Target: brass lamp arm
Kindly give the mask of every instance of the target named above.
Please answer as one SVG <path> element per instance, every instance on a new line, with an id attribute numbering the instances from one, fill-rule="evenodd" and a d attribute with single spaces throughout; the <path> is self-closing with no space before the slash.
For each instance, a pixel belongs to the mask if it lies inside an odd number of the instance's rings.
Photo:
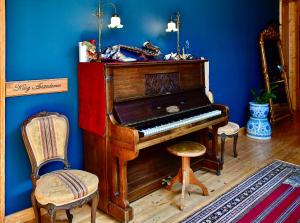
<path id="1" fill-rule="evenodd" d="M 109 2 L 105 2 L 101 4 L 101 1 L 99 0 L 98 9 L 96 15 L 97 17 L 98 15 L 98 51 L 100 55 L 98 56 L 101 56 L 101 40 L 103 25 L 104 9 L 104 7 L 109 5 L 113 7 L 114 9 L 114 11 L 115 15 L 117 11 L 116 9 L 116 5 L 113 3 Z"/>

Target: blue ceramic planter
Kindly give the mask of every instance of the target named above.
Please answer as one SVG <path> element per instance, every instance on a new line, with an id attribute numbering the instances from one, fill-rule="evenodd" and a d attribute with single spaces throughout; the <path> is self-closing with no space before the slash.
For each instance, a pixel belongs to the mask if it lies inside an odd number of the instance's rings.
<path id="1" fill-rule="evenodd" d="M 271 132 L 272 134 L 271 126 L 268 119 L 269 108 L 269 104 L 259 104 L 252 102 L 250 102 L 250 112 L 251 116 L 247 124 L 247 136 L 251 138 L 258 139 L 266 140 L 271 138 Z"/>

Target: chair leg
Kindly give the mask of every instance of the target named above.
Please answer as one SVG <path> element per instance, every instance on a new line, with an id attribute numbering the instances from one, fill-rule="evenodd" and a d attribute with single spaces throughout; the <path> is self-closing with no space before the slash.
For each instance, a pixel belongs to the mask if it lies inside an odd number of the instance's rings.
<path id="1" fill-rule="evenodd" d="M 222 134 L 221 137 L 221 163 L 224 164 L 224 157 L 225 143 L 226 135 Z"/>
<path id="2" fill-rule="evenodd" d="M 35 221 L 36 223 L 40 223 L 41 222 L 41 218 L 39 206 L 38 208 L 37 203 L 34 193 L 34 190 L 31 194 L 31 199 L 34 212 L 35 216 Z"/>
<path id="3" fill-rule="evenodd" d="M 239 156 L 238 155 L 237 152 L 237 148 L 235 147 L 237 147 L 238 133 L 234 136 L 233 150 L 234 156 L 235 157 Z"/>
<path id="4" fill-rule="evenodd" d="M 99 194 L 97 190 L 96 196 L 92 199 L 91 214 L 91 223 L 95 223 L 96 221 L 96 213 L 99 200 Z"/>
<path id="5" fill-rule="evenodd" d="M 73 216 L 70 212 L 70 210 L 66 210 L 66 213 L 68 220 L 69 223 L 72 223 Z"/>
<path id="6" fill-rule="evenodd" d="M 56 221 L 56 210 L 53 210 L 51 213 L 50 217 L 50 221 L 51 223 L 55 223 Z"/>

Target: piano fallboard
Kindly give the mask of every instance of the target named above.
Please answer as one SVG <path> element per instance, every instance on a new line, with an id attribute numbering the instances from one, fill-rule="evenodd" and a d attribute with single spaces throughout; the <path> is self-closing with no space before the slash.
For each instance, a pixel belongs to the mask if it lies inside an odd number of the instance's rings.
<path id="1" fill-rule="evenodd" d="M 187 91 L 179 92 L 171 94 L 160 95 L 156 96 L 114 103 L 114 116 L 117 121 L 122 125 L 138 128 L 140 126 L 147 126 L 161 119 L 167 119 L 172 120 L 172 117 L 184 114 L 184 113 L 191 112 L 197 109 L 209 110 L 211 104 L 204 92 L 204 88 Z"/>

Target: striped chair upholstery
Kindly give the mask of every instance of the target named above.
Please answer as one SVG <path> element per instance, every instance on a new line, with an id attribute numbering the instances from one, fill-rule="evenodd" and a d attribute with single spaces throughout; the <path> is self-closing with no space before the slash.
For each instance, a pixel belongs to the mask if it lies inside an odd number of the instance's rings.
<path id="1" fill-rule="evenodd" d="M 57 206 L 63 205 L 72 202 L 82 198 L 87 197 L 96 191 L 98 186 L 98 179 L 96 175 L 89 173 L 85 171 L 77 170 L 61 170 L 59 171 L 51 172 L 47 174 L 41 176 L 41 178 L 37 181 L 35 193 L 36 200 L 41 204 L 44 205 L 51 203 Z"/>
<path id="2" fill-rule="evenodd" d="M 28 137 L 37 166 L 50 159 L 58 158 L 65 159 L 65 149 L 67 141 L 68 131 L 68 124 L 66 119 L 62 117 L 55 115 L 50 116 L 33 118 L 30 123 L 26 126 L 26 133 Z"/>

